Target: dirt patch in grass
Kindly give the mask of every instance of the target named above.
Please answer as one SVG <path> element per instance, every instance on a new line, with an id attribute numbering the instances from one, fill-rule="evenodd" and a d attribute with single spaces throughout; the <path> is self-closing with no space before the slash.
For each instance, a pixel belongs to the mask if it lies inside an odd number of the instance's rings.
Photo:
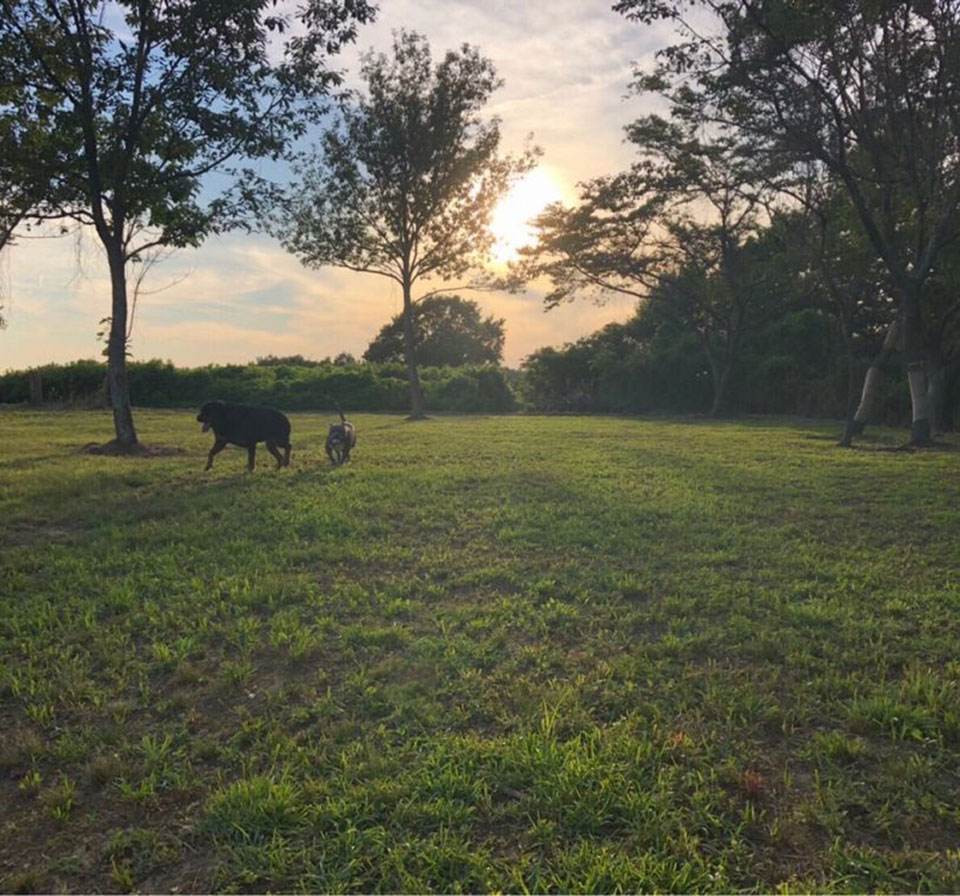
<path id="1" fill-rule="evenodd" d="M 72 526 L 57 526 L 51 525 L 44 521 L 34 523 L 26 522 L 11 524 L 7 534 L 7 543 L 10 547 L 33 546 L 39 543 L 51 544 L 49 543 L 66 544 L 75 542 L 80 531 L 78 527 Z"/>
<path id="2" fill-rule="evenodd" d="M 123 444 L 114 439 L 106 443 L 91 442 L 86 444 L 79 450 L 82 454 L 133 457 L 166 457 L 183 455 L 187 453 L 186 449 L 180 446 L 156 445 L 149 445 L 139 442 L 132 445 Z"/>

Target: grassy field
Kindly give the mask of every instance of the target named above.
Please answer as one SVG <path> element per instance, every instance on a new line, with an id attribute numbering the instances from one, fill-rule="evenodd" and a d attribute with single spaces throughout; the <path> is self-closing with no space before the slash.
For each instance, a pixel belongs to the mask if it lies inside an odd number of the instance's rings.
<path id="1" fill-rule="evenodd" d="M 277 472 L 263 450 L 255 474 L 245 474 L 245 453 L 230 448 L 203 474 L 210 439 L 187 412 L 138 412 L 142 440 L 185 450 L 136 460 L 87 455 L 78 449 L 112 433 L 107 414 L 6 410 L 0 416 L 0 891 L 225 891 L 960 891 L 960 442 L 918 454 L 887 450 L 905 435 L 882 430 L 851 452 L 834 447 L 838 426 L 799 422 L 718 423 L 601 418 L 449 417 L 412 425 L 397 417 L 361 415 L 354 463 L 334 471 L 322 455 L 328 415 L 293 414 L 293 466 Z"/>

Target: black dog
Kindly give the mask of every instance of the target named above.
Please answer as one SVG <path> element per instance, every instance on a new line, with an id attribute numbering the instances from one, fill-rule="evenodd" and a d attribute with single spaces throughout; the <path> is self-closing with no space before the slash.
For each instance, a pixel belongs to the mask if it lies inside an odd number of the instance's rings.
<path id="1" fill-rule="evenodd" d="M 212 400 L 202 407 L 196 419 L 203 424 L 203 432 L 213 428 L 215 441 L 209 453 L 206 471 L 212 467 L 214 456 L 230 443 L 248 448 L 248 470 L 254 470 L 257 443 L 262 441 L 277 461 L 277 468 L 289 465 L 291 451 L 290 438 L 290 422 L 284 414 L 274 409 Z M 277 446 L 286 449 L 282 457 Z"/>
<path id="2" fill-rule="evenodd" d="M 346 420 L 342 411 L 339 407 L 337 409 L 341 418 L 341 424 L 331 424 L 329 430 L 325 445 L 326 452 L 332 463 L 336 466 L 349 461 L 351 448 L 355 447 L 357 438 L 355 426 Z"/>

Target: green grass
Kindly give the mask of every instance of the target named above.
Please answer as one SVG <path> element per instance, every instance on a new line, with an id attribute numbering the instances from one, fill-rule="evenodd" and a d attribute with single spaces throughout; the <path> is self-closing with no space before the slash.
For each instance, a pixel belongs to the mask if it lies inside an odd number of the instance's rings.
<path id="1" fill-rule="evenodd" d="M 203 474 L 209 441 L 188 412 L 137 412 L 141 439 L 185 452 L 127 460 L 79 453 L 82 444 L 110 437 L 110 417 L 100 412 L 34 412 L 0 410 L 0 805 L 0 891 L 703 892 L 960 891 L 960 464 L 957 440 L 930 452 L 891 452 L 903 434 L 881 430 L 852 452 L 834 447 L 837 426 L 792 421 L 719 423 L 598 418 L 449 417 L 412 425 L 397 417 L 361 415 L 354 463 L 334 471 L 322 454 L 327 415 L 293 414 L 294 464 L 278 472 L 265 452 L 250 476 L 241 450 L 228 450 Z"/>

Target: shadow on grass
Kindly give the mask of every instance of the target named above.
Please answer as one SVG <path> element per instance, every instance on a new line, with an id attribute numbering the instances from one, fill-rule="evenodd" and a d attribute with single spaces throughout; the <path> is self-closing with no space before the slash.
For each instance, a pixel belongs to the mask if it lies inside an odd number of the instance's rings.
<path id="1" fill-rule="evenodd" d="M 23 493 L 6 502 L 4 528 L 15 528 L 29 524 L 40 538 L 44 529 L 82 531 L 90 535 L 99 530 L 148 521 L 160 523 L 208 511 L 239 517 L 289 501 L 289 488 L 303 483 L 305 477 L 322 481 L 335 476 L 337 471 L 328 467 L 292 472 L 272 468 L 213 477 L 200 468 L 187 470 L 178 464 L 175 469 L 164 470 L 143 461 L 162 461 L 187 457 L 187 449 L 179 448 L 162 454 L 115 458 L 84 470 L 79 474 L 64 475 L 60 469 L 52 468 L 27 485 Z M 36 458 L 21 458 L 2 465 L 10 471 L 35 469 L 41 461 L 63 461 L 66 455 L 59 454 Z M 74 457 L 81 452 L 74 448 Z"/>

